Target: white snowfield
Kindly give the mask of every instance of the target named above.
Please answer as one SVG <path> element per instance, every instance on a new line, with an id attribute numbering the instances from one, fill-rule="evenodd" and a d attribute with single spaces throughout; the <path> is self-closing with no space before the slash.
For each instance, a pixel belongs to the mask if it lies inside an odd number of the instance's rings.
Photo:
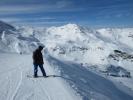
<path id="1" fill-rule="evenodd" d="M 73 91 L 68 84 L 59 77 L 51 77 L 45 78 L 41 77 L 36 79 L 34 78 L 28 78 L 27 75 L 33 75 L 33 70 L 32 59 L 31 55 L 27 55 L 9 54 L 0 54 L 0 64 L 1 62 L 0 69 L 0 100 L 81 100 L 81 97 L 76 94 L 77 93 Z M 48 75 L 53 75 L 55 74 L 53 69 L 45 62 L 45 68 Z M 38 74 L 41 75 L 41 73 Z"/>
<path id="2" fill-rule="evenodd" d="M 46 71 L 47 75 L 55 75 L 55 77 L 41 78 L 43 77 L 35 78 L 30 78 L 26 76 L 28 75 L 32 75 L 33 73 L 32 56 L 30 55 L 8 54 L 4 54 L 0 53 L 0 63 L 1 61 L 0 72 L 0 100 L 133 100 L 133 92 L 123 86 L 116 87 L 112 82 L 96 74 L 77 64 L 70 62 L 62 61 L 53 57 L 49 55 L 45 55 L 45 62 L 44 67 Z M 39 70 L 39 76 L 41 76 L 41 72 Z M 117 89 L 120 87 L 122 87 L 121 89 Z"/>

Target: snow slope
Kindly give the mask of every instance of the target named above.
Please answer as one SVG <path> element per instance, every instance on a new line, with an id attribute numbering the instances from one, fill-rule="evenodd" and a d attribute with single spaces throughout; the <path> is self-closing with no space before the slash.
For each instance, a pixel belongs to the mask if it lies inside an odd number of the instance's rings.
<path id="1" fill-rule="evenodd" d="M 15 27 L 9 24 L 2 21 L 0 21 L 0 32 L 1 34 L 4 30 L 6 33 L 11 33 L 11 31 L 15 31 L 16 30 Z"/>
<path id="2" fill-rule="evenodd" d="M 51 56 L 47 53 L 46 55 L 45 53 L 45 62 L 44 67 L 46 70 L 47 75 L 55 75 L 55 77 L 41 78 L 33 79 L 35 78 L 28 78 L 27 75 L 31 75 L 33 74 L 31 56 L 31 55 L 8 54 L 1 54 L 0 52 L 0 61 L 2 66 L 0 66 L 1 68 L 0 75 L 0 83 L 1 87 L 0 92 L 0 100 L 52 100 L 132 100 L 133 98 L 132 91 L 128 89 L 122 85 L 118 86 L 117 88 L 115 84 L 103 77 L 93 72 L 92 72 L 78 64 L 72 62 L 64 61 L 59 60 Z M 39 76 L 41 76 L 41 72 L 39 70 Z M 123 87 L 121 88 L 119 90 L 119 87 Z"/>
<path id="3" fill-rule="evenodd" d="M 0 61 L 2 66 L 0 66 L 0 88 L 0 100 L 81 100 L 80 96 L 76 95 L 76 94 L 64 80 L 63 82 L 63 79 L 57 77 L 41 78 L 36 79 L 32 78 L 27 78 L 26 75 L 32 75 L 32 66 L 31 55 L 27 55 L 9 54 L 1 54 L 0 52 Z M 48 75 L 51 75 L 56 74 L 52 68 L 45 62 L 45 68 Z M 42 74 L 40 73 L 39 73 L 40 75 Z"/>
<path id="4" fill-rule="evenodd" d="M 11 52 L 24 53 L 28 53 L 32 51 L 37 47 L 40 42 L 36 37 L 35 39 L 33 32 L 34 34 L 34 32 L 33 28 L 27 27 L 15 27 L 11 25 L 4 22 L 0 21 L 0 51 L 7 52 Z"/>
<path id="5" fill-rule="evenodd" d="M 83 100 L 132 100 L 133 98 L 133 91 L 132 91 L 121 84 L 118 85 L 118 87 L 112 82 L 102 76 L 101 76 L 96 73 L 95 73 L 88 69 L 81 66 L 80 64 L 68 61 L 63 61 L 49 55 L 46 57 L 48 61 L 51 66 L 56 67 L 61 71 L 61 77 L 65 79 L 68 83 L 69 82 L 72 87 L 82 96 Z"/>

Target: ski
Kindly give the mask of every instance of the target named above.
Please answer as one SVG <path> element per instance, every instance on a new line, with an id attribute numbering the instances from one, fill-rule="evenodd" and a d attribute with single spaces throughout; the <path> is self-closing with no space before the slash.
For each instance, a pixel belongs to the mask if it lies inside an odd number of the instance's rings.
<path id="1" fill-rule="evenodd" d="M 44 78 L 53 77 L 57 77 L 54 75 L 43 76 L 39 76 L 35 77 L 32 75 L 27 75 L 28 78 Z"/>

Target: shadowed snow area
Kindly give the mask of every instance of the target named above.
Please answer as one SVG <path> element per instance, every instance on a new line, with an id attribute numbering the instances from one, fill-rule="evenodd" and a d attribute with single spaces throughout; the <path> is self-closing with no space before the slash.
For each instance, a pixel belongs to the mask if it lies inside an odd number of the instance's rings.
<path id="1" fill-rule="evenodd" d="M 99 76 L 99 75 L 94 73 L 90 71 L 78 64 L 70 62 L 62 61 L 51 56 L 47 56 L 47 59 L 50 64 L 54 67 L 58 67 L 58 68 L 61 72 L 61 76 L 58 76 L 62 78 L 63 78 L 68 81 L 73 88 L 83 97 L 83 100 L 115 100 L 133 100 L 133 94 L 132 96 L 128 95 L 125 91 L 120 90 L 110 81 L 103 77 Z M 130 91 L 130 94 L 133 92 L 129 90 L 126 91 Z"/>

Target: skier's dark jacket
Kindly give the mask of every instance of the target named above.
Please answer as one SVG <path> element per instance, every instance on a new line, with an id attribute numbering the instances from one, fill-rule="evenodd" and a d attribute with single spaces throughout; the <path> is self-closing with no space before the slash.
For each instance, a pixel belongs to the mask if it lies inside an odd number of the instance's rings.
<path id="1" fill-rule="evenodd" d="M 41 49 L 37 48 L 39 49 L 36 49 L 33 53 L 33 64 L 44 64 L 43 59 L 42 52 L 41 54 Z"/>

